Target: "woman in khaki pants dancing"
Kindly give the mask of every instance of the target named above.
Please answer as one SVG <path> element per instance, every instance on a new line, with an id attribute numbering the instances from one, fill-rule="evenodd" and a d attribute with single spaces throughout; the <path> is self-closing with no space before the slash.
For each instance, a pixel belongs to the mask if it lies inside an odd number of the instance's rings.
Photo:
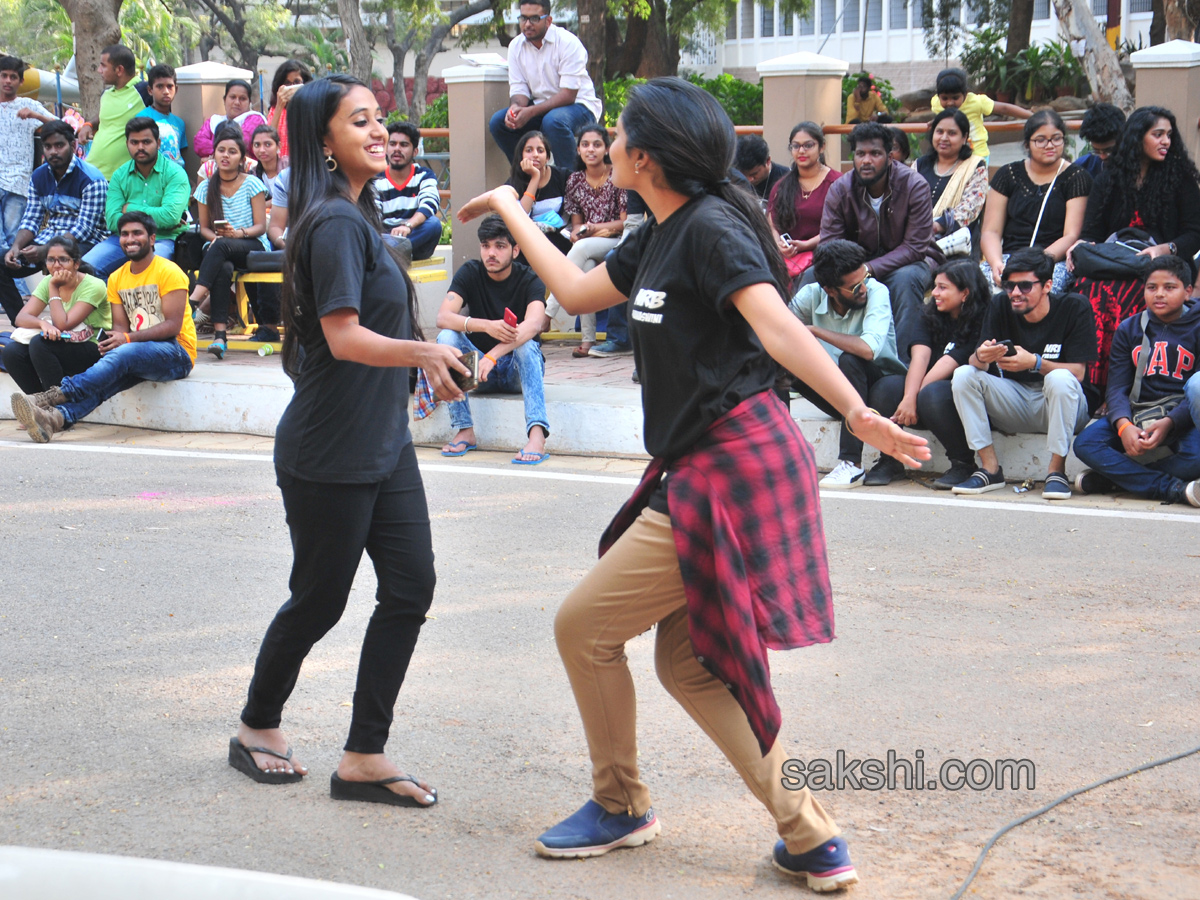
<path id="1" fill-rule="evenodd" d="M 773 391 L 777 360 L 832 402 L 860 437 L 911 465 L 930 456 L 924 442 L 868 410 L 828 356 L 782 301 L 788 273 L 754 199 L 726 179 L 736 145 L 732 123 L 711 96 L 678 78 L 654 80 L 632 91 L 610 151 L 615 185 L 640 192 L 653 218 L 595 269 L 583 274 L 551 246 L 520 208 L 515 191 L 505 186 L 473 200 L 459 213 L 464 222 L 491 209 L 501 214 L 534 268 L 571 314 L 605 309 L 632 297 L 631 326 L 642 385 L 646 448 L 654 458 L 634 495 L 610 525 L 601 542 L 602 559 L 566 599 L 556 618 L 556 637 L 581 714 L 593 765 L 593 797 L 580 810 L 536 839 L 536 851 L 548 857 L 587 857 L 652 840 L 660 828 L 637 768 L 634 690 L 623 648 L 626 641 L 657 624 L 656 667 L 666 688 L 717 744 L 778 823 L 775 864 L 819 890 L 833 890 L 858 880 L 836 825 L 807 790 L 789 791 L 780 784 L 786 753 L 777 739 L 781 718 L 770 686 L 767 652 L 833 639 L 833 616 L 812 450 Z"/>

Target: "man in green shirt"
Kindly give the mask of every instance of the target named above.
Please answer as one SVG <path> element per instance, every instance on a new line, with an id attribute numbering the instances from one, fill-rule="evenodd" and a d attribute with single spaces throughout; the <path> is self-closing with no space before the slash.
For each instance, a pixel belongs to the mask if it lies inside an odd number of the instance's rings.
<path id="1" fill-rule="evenodd" d="M 174 238 L 186 228 L 184 218 L 190 196 L 190 183 L 185 171 L 159 152 L 160 141 L 158 123 L 149 117 L 141 116 L 129 120 L 124 127 L 127 153 L 132 158 L 114 172 L 110 179 L 105 208 L 106 226 L 113 234 L 92 248 L 84 258 L 96 271 L 98 277 L 105 278 L 127 261 L 117 235 L 117 224 L 124 213 L 135 211 L 144 213 L 153 219 L 157 227 L 155 255 L 170 260 L 174 253 Z"/>
<path id="2" fill-rule="evenodd" d="M 93 141 L 86 159 L 108 179 L 123 164 L 129 160 L 124 138 L 124 127 L 129 120 L 142 113 L 146 104 L 132 82 L 136 74 L 136 61 L 131 49 L 121 45 L 111 45 L 103 50 L 97 71 L 108 88 L 102 94 L 97 123 L 87 122 L 78 130 L 77 139 L 80 144 Z"/>

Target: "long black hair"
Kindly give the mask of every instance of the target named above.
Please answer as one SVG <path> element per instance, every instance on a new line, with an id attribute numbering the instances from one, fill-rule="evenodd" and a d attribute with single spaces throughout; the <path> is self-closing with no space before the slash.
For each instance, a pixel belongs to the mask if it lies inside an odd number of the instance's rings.
<path id="1" fill-rule="evenodd" d="M 221 187 L 222 181 L 220 170 L 215 163 L 216 148 L 221 142 L 231 141 L 235 143 L 241 155 L 238 172 L 242 172 L 247 155 L 247 150 L 240 127 L 230 122 L 220 124 L 213 138 L 214 170 L 207 183 L 205 201 L 208 211 L 210 229 L 212 223 L 224 217 Z"/>
<path id="2" fill-rule="evenodd" d="M 978 343 L 984 318 L 991 300 L 991 289 L 978 264 L 969 258 L 961 258 L 948 261 L 939 268 L 936 274 L 942 274 L 958 289 L 967 292 L 957 319 L 939 311 L 933 302 L 926 303 L 922 312 L 928 323 L 936 358 L 937 350 L 952 341 L 959 345 L 972 342 L 972 347 Z"/>
<path id="3" fill-rule="evenodd" d="M 285 330 L 282 353 L 284 369 L 294 379 L 300 372 L 299 348 L 321 330 L 310 282 L 298 285 L 294 274 L 299 267 L 309 265 L 308 237 L 324 206 L 337 198 L 351 200 L 349 180 L 339 166 L 332 171 L 326 162 L 323 144 L 330 123 L 342 101 L 352 88 L 365 86 L 360 80 L 344 74 L 334 74 L 310 83 L 289 101 L 290 168 L 289 199 L 289 232 L 283 269 L 282 320 Z M 383 224 L 376 206 L 374 192 L 368 184 L 359 195 L 356 204 L 359 212 L 374 230 L 382 232 Z M 415 305 L 415 291 L 398 254 L 388 247 L 399 268 L 406 287 L 414 339 L 421 340 Z"/>
<path id="4" fill-rule="evenodd" d="M 310 83 L 314 78 L 305 65 L 296 59 L 288 59 L 277 67 L 273 77 L 270 94 L 269 108 L 274 108 L 277 104 L 278 91 L 286 82 L 287 76 L 294 71 L 300 73 L 304 84 Z"/>
<path id="5" fill-rule="evenodd" d="M 796 228 L 796 196 L 800 191 L 798 166 L 794 159 L 789 174 L 778 183 L 773 204 L 770 211 L 777 230 L 781 233 L 787 233 Z M 814 139 L 818 145 L 819 150 L 823 151 L 825 144 L 825 136 L 820 126 L 816 122 L 806 121 L 796 125 L 789 134 L 789 145 L 793 142 L 797 134 L 803 133 Z M 823 152 L 819 156 L 819 165 L 824 162 Z"/>
<path id="6" fill-rule="evenodd" d="M 735 156 L 736 138 L 733 124 L 719 103 L 704 90 L 678 77 L 662 77 L 633 88 L 621 117 L 627 149 L 641 149 L 660 167 L 669 189 L 692 199 L 707 193 L 718 197 L 736 210 L 756 237 L 767 259 L 781 298 L 789 295 L 787 269 L 766 219 L 753 194 L 729 181 L 729 172 Z"/>
<path id="7" fill-rule="evenodd" d="M 970 144 L 971 129 L 969 121 L 964 113 L 956 108 L 948 108 L 943 110 L 934 117 L 929 124 L 927 132 L 927 137 L 930 143 L 930 150 L 923 156 L 926 160 L 936 163 L 938 159 L 938 154 L 936 148 L 933 144 L 934 132 L 938 124 L 946 119 L 952 119 L 963 135 L 964 141 L 959 153 L 959 160 L 967 159 L 974 153 Z"/>
<path id="8" fill-rule="evenodd" d="M 521 168 L 524 150 L 530 140 L 537 138 L 541 140 L 547 153 L 547 165 L 551 164 L 552 157 L 549 143 L 543 132 L 536 130 L 531 130 L 522 135 L 515 148 L 510 171 L 510 181 L 519 191 L 524 191 L 531 181 L 531 177 Z"/>
<path id="9" fill-rule="evenodd" d="M 1200 174 L 1189 155 L 1172 112 L 1163 107 L 1147 106 L 1135 110 L 1128 119 L 1119 141 L 1110 158 L 1103 177 L 1097 181 L 1098 190 L 1090 201 L 1106 205 L 1112 199 L 1117 219 L 1124 223 L 1131 220 L 1135 212 L 1139 212 L 1148 232 L 1155 233 L 1166 219 L 1166 211 L 1180 202 L 1182 185 L 1188 180 L 1200 181 Z M 1161 162 L 1150 161 L 1143 184 L 1138 187 L 1144 155 L 1143 144 L 1144 137 L 1160 119 L 1168 120 L 1172 129 L 1170 146 L 1166 159 Z M 1156 234 L 1161 240 L 1172 236 Z"/>

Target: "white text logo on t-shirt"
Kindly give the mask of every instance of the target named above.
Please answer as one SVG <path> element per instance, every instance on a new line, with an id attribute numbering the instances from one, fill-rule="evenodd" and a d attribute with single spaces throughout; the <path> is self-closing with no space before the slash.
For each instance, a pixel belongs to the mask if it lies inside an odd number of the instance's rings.
<path id="1" fill-rule="evenodd" d="M 1062 346 L 1061 344 L 1046 344 L 1041 355 L 1046 359 L 1054 360 L 1060 357 Z"/>
<path id="2" fill-rule="evenodd" d="M 632 318 L 637 321 L 660 325 L 664 316 L 660 313 L 650 313 L 643 310 L 653 310 L 661 308 L 665 303 L 666 292 L 641 289 L 634 298 Z"/>
<path id="3" fill-rule="evenodd" d="M 943 354 L 948 354 L 955 349 L 956 345 L 957 344 L 953 341 L 946 343 Z"/>

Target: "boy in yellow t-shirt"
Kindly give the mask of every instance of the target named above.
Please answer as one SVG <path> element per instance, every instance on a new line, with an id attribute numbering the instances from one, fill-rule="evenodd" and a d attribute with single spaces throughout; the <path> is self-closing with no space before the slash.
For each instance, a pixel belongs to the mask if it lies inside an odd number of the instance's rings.
<path id="1" fill-rule="evenodd" d="M 117 226 L 120 245 L 128 261 L 109 277 L 107 291 L 114 326 L 98 343 L 102 358 L 81 374 L 64 378 L 60 386 L 34 395 L 12 394 L 12 410 L 33 441 L 46 444 L 52 436 L 77 422 L 109 398 L 144 381 L 166 382 L 181 379 L 191 373 L 196 355 L 196 339 L 193 321 L 187 314 L 188 278 L 176 264 L 155 255 L 156 225 L 152 217 L 138 210 L 122 214 Z"/>
<path id="2" fill-rule="evenodd" d="M 970 140 L 974 153 L 986 159 L 989 155 L 987 130 L 983 121 L 984 116 L 995 114 L 1024 119 L 1032 115 L 1031 111 L 1017 105 L 995 101 L 986 95 L 967 91 L 967 75 L 962 69 L 950 68 L 940 71 L 936 81 L 936 94 L 931 101 L 932 111 L 936 114 L 947 108 L 957 108 L 966 116 L 971 128 Z"/>

